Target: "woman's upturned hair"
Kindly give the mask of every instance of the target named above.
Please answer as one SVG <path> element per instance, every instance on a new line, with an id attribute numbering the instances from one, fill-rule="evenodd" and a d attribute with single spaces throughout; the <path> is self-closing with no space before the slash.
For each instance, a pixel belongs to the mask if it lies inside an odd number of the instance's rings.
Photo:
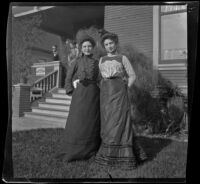
<path id="1" fill-rule="evenodd" d="M 114 41 L 116 45 L 117 43 L 118 45 L 118 38 L 117 34 L 108 32 L 104 34 L 103 34 L 101 38 L 101 44 L 104 49 L 104 43 L 105 39 L 110 39 Z"/>
<path id="2" fill-rule="evenodd" d="M 80 47 L 81 47 L 82 43 L 86 41 L 89 41 L 92 45 L 94 48 L 96 44 L 95 41 L 91 36 L 87 35 L 82 35 L 80 39 L 78 40 L 77 41 Z"/>

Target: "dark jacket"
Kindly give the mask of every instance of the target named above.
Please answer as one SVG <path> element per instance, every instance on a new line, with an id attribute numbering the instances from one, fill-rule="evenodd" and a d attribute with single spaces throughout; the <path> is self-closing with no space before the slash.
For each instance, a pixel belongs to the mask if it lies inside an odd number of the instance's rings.
<path id="1" fill-rule="evenodd" d="M 67 76 L 65 82 L 65 84 L 66 94 L 70 95 L 73 91 L 74 89 L 73 84 L 72 84 L 74 80 L 78 79 L 81 81 L 87 80 L 98 81 L 99 73 L 98 60 L 93 57 L 92 55 L 88 56 L 84 56 L 84 55 L 79 57 L 72 63 L 67 72 Z"/>
<path id="2" fill-rule="evenodd" d="M 53 56 L 53 61 L 57 61 L 60 60 L 60 59 L 58 54 L 54 55 Z"/>

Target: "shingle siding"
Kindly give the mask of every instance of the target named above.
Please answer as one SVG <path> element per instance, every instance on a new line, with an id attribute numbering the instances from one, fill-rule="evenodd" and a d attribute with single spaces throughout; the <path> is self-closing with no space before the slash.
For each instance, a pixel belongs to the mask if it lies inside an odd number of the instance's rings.
<path id="1" fill-rule="evenodd" d="M 105 6 L 105 16 L 104 25 L 105 29 L 111 32 L 115 32 L 119 36 L 119 40 L 121 45 L 127 44 L 131 44 L 137 48 L 147 56 L 152 58 L 153 53 L 153 6 L 134 6 L 131 5 L 127 6 Z"/>

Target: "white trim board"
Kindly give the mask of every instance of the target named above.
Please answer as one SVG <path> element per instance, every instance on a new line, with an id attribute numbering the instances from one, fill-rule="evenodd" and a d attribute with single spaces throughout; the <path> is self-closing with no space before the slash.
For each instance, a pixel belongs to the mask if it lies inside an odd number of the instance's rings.
<path id="1" fill-rule="evenodd" d="M 35 68 L 36 67 L 40 67 L 51 66 L 60 65 L 61 63 L 61 61 L 55 61 L 51 62 L 46 62 L 38 63 L 34 63 L 31 67 Z"/>
<path id="2" fill-rule="evenodd" d="M 14 17 L 18 17 L 26 15 L 33 13 L 34 13 L 44 10 L 55 7 L 56 6 L 47 6 L 36 8 L 35 9 L 33 5 L 33 9 L 28 11 L 23 12 L 14 14 Z"/>
<path id="3" fill-rule="evenodd" d="M 153 66 L 157 68 L 159 59 L 159 6 L 153 6 Z"/>
<path id="4" fill-rule="evenodd" d="M 158 66 L 158 70 L 187 70 L 187 65 L 185 64 L 180 63 L 178 64 L 159 64 Z"/>

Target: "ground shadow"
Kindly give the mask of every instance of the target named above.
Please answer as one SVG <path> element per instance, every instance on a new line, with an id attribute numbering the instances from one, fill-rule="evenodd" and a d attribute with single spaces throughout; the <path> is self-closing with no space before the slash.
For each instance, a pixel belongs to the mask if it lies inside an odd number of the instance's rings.
<path id="1" fill-rule="evenodd" d="M 149 161 L 153 160 L 162 149 L 169 145 L 172 141 L 170 139 L 158 138 L 151 138 L 143 136 L 139 136 L 137 137 L 140 144 L 144 150 L 147 155 L 148 159 L 148 161 Z"/>

